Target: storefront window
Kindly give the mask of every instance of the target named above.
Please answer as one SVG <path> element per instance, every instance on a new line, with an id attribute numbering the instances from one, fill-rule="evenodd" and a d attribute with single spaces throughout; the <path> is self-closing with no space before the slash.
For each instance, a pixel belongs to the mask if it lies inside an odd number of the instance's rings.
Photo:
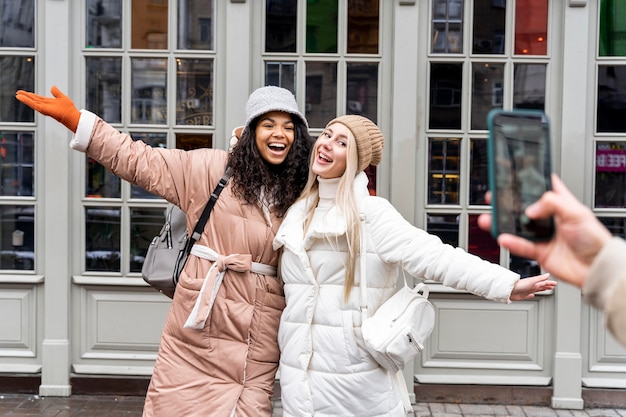
<path id="1" fill-rule="evenodd" d="M 462 70 L 463 64 L 432 63 L 430 74 L 430 96 L 429 129 L 461 129 L 461 109 L 462 87 L 463 83 L 462 78 Z"/>
<path id="2" fill-rule="evenodd" d="M 99 206 L 91 206 L 85 208 L 85 216 L 86 234 L 85 245 L 86 249 L 85 258 L 85 269 L 88 271 L 111 272 L 120 272 L 121 268 L 120 236 L 121 224 L 120 225 L 121 212 L 119 207 Z"/>
<path id="3" fill-rule="evenodd" d="M 0 131 L 0 196 L 34 196 L 34 171 L 35 167 L 34 150 L 34 141 L 32 132 L 22 132 Z"/>
<path id="4" fill-rule="evenodd" d="M 186 150 L 190 150 L 202 148 L 213 148 L 213 134 L 185 133 L 176 133 L 176 149 Z"/>
<path id="5" fill-rule="evenodd" d="M 165 215 L 165 209 L 161 208 L 131 208 L 130 213 L 130 272 L 141 272 L 142 267 L 145 255 L 152 239 L 158 234 L 161 229 Z"/>
<path id="6" fill-rule="evenodd" d="M 297 18 L 298 8 L 297 6 L 298 0 L 266 0 L 265 33 L 265 52 L 295 53 L 297 46 Z"/>
<path id="7" fill-rule="evenodd" d="M 517 55 L 546 55 L 548 35 L 547 29 L 548 25 L 548 1 L 544 0 L 515 0 L 515 40 L 514 53 Z"/>
<path id="8" fill-rule="evenodd" d="M 473 27 L 472 50 L 472 54 L 504 54 L 504 46 L 506 18 L 506 0 L 495 1 L 493 0 L 474 0 L 473 17 Z"/>
<path id="9" fill-rule="evenodd" d="M 469 200 L 469 205 L 486 205 L 485 195 L 489 188 L 488 175 L 487 144 L 486 139 L 470 139 L 470 177 Z"/>
<path id="10" fill-rule="evenodd" d="M 436 235 L 445 243 L 457 247 L 459 244 L 459 234 L 458 230 L 459 222 L 459 217 L 456 215 L 427 215 L 427 232 Z"/>
<path id="11" fill-rule="evenodd" d="M 331 62 L 319 62 L 313 61 L 306 63 L 306 97 L 305 116 L 311 128 L 323 128 L 327 122 L 334 118 L 337 114 L 337 63 Z"/>
<path id="12" fill-rule="evenodd" d="M 364 116 L 376 123 L 378 111 L 377 101 L 378 97 L 378 63 L 347 63 L 347 100 L 345 114 L 356 114 Z"/>
<path id="13" fill-rule="evenodd" d="M 626 65 L 598 65 L 598 71 L 597 94 L 597 111 L 596 115 L 597 125 L 597 132 L 626 133 L 626 117 L 624 117 L 624 111 L 626 108 Z"/>
<path id="14" fill-rule="evenodd" d="M 463 53 L 463 0 L 433 0 L 432 6 L 432 32 L 431 53 Z"/>
<path id="15" fill-rule="evenodd" d="M 163 50 L 168 48 L 168 0 L 132 0 L 131 23 L 131 49 L 159 49 Z"/>
<path id="16" fill-rule="evenodd" d="M 347 52 L 350 54 L 377 54 L 379 51 L 379 0 L 348 0 L 348 37 Z"/>
<path id="17" fill-rule="evenodd" d="M 499 263 L 500 259 L 500 249 L 496 240 L 492 237 L 491 233 L 483 230 L 478 225 L 478 215 L 469 215 L 468 252 L 478 256 L 493 263 Z"/>
<path id="18" fill-rule="evenodd" d="M 108 170 L 103 167 L 100 163 L 89 157 L 86 157 L 86 176 L 87 182 L 85 192 L 85 196 L 88 198 L 121 198 L 121 182 L 119 178 Z"/>
<path id="19" fill-rule="evenodd" d="M 131 123 L 144 124 L 167 124 L 167 59 L 133 58 L 131 62 L 131 77 L 132 99 Z"/>
<path id="20" fill-rule="evenodd" d="M 0 5 L 0 48 L 33 48 L 35 45 L 35 15 L 34 0 L 20 0 L 18 1 L 3 1 Z M 4 76 L 6 73 L 0 72 Z"/>
<path id="21" fill-rule="evenodd" d="M 307 2 L 306 17 L 306 53 L 337 53 L 338 19 L 338 0 L 327 0 L 323 1 Z"/>
<path id="22" fill-rule="evenodd" d="M 167 148 L 167 137 L 166 133 L 140 133 L 134 132 L 130 135 L 132 135 L 133 140 L 140 140 L 154 148 Z M 158 197 L 148 192 L 142 188 L 138 186 L 131 184 L 131 198 L 146 199 L 154 199 Z"/>
<path id="23" fill-rule="evenodd" d="M 516 63 L 514 67 L 513 94 L 513 107 L 517 108 L 541 110 L 545 110 L 546 90 L 546 64 L 524 64 Z"/>
<path id="24" fill-rule="evenodd" d="M 286 89 L 290 91 L 295 95 L 296 91 L 296 62 L 267 62 L 265 69 L 265 85 L 278 86 Z"/>
<path id="25" fill-rule="evenodd" d="M 180 125 L 202 125 L 207 126 L 213 124 L 213 60 L 209 59 L 177 59 L 177 67 L 176 92 L 177 96 L 176 123 Z"/>
<path id="26" fill-rule="evenodd" d="M 0 205 L 0 269 L 5 270 L 35 270 L 35 233 L 34 229 L 35 219 L 35 210 L 33 205 Z"/>
<path id="27" fill-rule="evenodd" d="M 87 14 L 86 23 L 86 36 L 87 48 L 121 48 L 122 44 L 122 0 L 109 0 L 105 1 L 99 0 L 86 0 L 86 7 Z"/>
<path id="28" fill-rule="evenodd" d="M 15 90 L 22 89 L 28 91 L 34 91 L 34 57 L 30 56 L 0 56 L 0 73 L 4 87 L 0 91 L 0 122 L 34 122 L 34 111 L 25 105 L 15 99 Z M 12 88 L 5 88 L 10 85 Z"/>
<path id="29" fill-rule="evenodd" d="M 595 199 L 595 208 L 619 208 L 626 207 L 626 142 L 597 142 L 596 146 Z"/>
<path id="30" fill-rule="evenodd" d="M 460 140 L 455 138 L 450 139 L 430 139 L 429 144 L 428 197 L 428 204 L 450 204 L 455 205 L 459 204 L 460 168 Z"/>
<path id="31" fill-rule="evenodd" d="M 487 128 L 487 115 L 492 108 L 503 106 L 504 64 L 492 63 L 472 63 L 472 75 L 471 130 L 483 130 Z"/>
<path id="32" fill-rule="evenodd" d="M 121 123 L 122 103 L 121 95 L 122 77 L 122 59 L 118 57 L 111 58 L 105 57 L 85 57 L 86 69 L 86 108 L 93 112 L 109 123 Z"/>
<path id="33" fill-rule="evenodd" d="M 600 0 L 600 17 L 599 21 L 600 25 L 599 34 L 599 56 L 626 56 L 626 38 L 624 35 L 626 32 L 626 3 L 621 0 Z"/>
<path id="34" fill-rule="evenodd" d="M 177 45 L 178 49 L 185 50 L 210 50 L 214 49 L 213 45 L 214 37 L 214 6 L 212 1 L 200 0 L 178 0 L 178 26 L 180 30 L 178 32 Z"/>

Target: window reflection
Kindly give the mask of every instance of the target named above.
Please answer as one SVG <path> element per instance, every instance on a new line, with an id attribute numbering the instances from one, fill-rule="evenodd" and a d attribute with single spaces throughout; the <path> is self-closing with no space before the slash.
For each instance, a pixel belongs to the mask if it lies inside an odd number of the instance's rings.
<path id="1" fill-rule="evenodd" d="M 433 0 L 432 31 L 432 38 L 431 49 L 432 53 L 461 53 L 463 50 L 463 4 L 462 0 Z"/>
<path id="2" fill-rule="evenodd" d="M 190 134 L 176 133 L 176 149 L 186 150 L 190 150 L 202 148 L 211 148 L 212 144 L 213 134 Z"/>
<path id="3" fill-rule="evenodd" d="M 459 204 L 460 164 L 460 139 L 454 138 L 448 139 L 429 139 L 429 151 L 428 204 Z"/>
<path id="4" fill-rule="evenodd" d="M 432 63 L 430 74 L 430 102 L 429 129 L 461 129 L 461 123 L 462 74 L 462 64 Z"/>
<path id="5" fill-rule="evenodd" d="M 85 57 L 86 69 L 86 108 L 98 115 L 104 120 L 110 123 L 121 123 L 121 84 L 122 62 L 121 58 L 89 57 Z"/>
<path id="6" fill-rule="evenodd" d="M 521 278 L 525 278 L 538 275 L 541 273 L 541 268 L 537 261 L 517 256 L 511 255 L 509 268 L 510 270 L 519 274 Z"/>
<path id="7" fill-rule="evenodd" d="M 459 215 L 435 214 L 429 214 L 427 217 L 427 232 L 436 235 L 445 243 L 457 247 L 459 239 Z"/>
<path id="8" fill-rule="evenodd" d="M 86 25 L 86 40 L 88 48 L 121 48 L 122 44 L 122 0 L 87 0 L 86 7 L 87 14 Z"/>
<path id="9" fill-rule="evenodd" d="M 626 218 L 620 217 L 600 217 L 598 218 L 610 232 L 612 235 L 617 236 L 622 238 L 626 238 Z"/>
<path id="10" fill-rule="evenodd" d="M 320 127 L 324 127 L 326 123 L 336 116 L 337 112 L 337 64 L 333 62 L 306 62 L 306 95 L 305 116 L 311 128 Z"/>
<path id="11" fill-rule="evenodd" d="M 194 50 L 213 50 L 213 42 L 214 2 L 211 0 L 178 0 L 178 40 L 177 45 L 179 49 Z"/>
<path id="12" fill-rule="evenodd" d="M 295 53 L 297 46 L 297 6 L 298 0 L 266 0 L 265 38 L 265 52 L 290 52 Z"/>
<path id="13" fill-rule="evenodd" d="M 482 0 L 474 0 L 473 13 L 473 28 L 472 53 L 477 54 L 504 54 L 504 41 L 506 25 L 506 1 Z"/>
<path id="14" fill-rule="evenodd" d="M 599 34 L 599 56 L 626 56 L 626 38 L 623 36 L 626 31 L 626 3 L 622 1 L 606 0 L 600 0 L 600 17 L 599 21 L 600 25 Z"/>
<path id="15" fill-rule="evenodd" d="M 514 53 L 517 55 L 547 55 L 548 1 L 545 0 L 515 0 L 515 42 Z"/>
<path id="16" fill-rule="evenodd" d="M 377 123 L 378 73 L 378 63 L 372 63 L 368 64 L 360 63 L 349 63 L 347 66 L 347 91 L 346 114 L 356 114 L 364 116 Z"/>
<path id="17" fill-rule="evenodd" d="M 379 0 L 348 0 L 348 36 L 347 53 L 376 54 L 379 52 Z"/>
<path id="18" fill-rule="evenodd" d="M 168 43 L 168 0 L 132 0 L 131 23 L 131 48 L 136 49 L 167 49 Z"/>
<path id="19" fill-rule="evenodd" d="M 626 142 L 598 142 L 596 145 L 596 162 L 595 185 L 595 208 L 621 208 L 626 207 Z"/>
<path id="20" fill-rule="evenodd" d="M 295 95 L 296 91 L 296 62 L 267 62 L 265 69 L 265 85 L 272 86 L 278 86 L 286 89 L 290 91 Z"/>
<path id="21" fill-rule="evenodd" d="M 176 124 L 195 125 L 203 125 L 207 126 L 213 124 L 213 59 L 177 59 L 177 67 L 178 65 L 176 91 L 177 97 L 176 120 Z"/>
<path id="22" fill-rule="evenodd" d="M 132 104 L 131 123 L 154 124 L 165 124 L 167 120 L 167 103 L 166 99 L 167 85 L 167 59 L 154 59 L 132 58 L 132 76 L 131 80 L 132 94 Z"/>
<path id="23" fill-rule="evenodd" d="M 337 53 L 338 17 L 338 0 L 328 0 L 326 1 L 308 1 L 306 12 L 306 53 Z"/>
<path id="24" fill-rule="evenodd" d="M 597 132 L 611 132 L 622 133 L 626 132 L 626 117 L 623 116 L 626 109 L 626 66 L 598 65 L 597 104 Z"/>
<path id="25" fill-rule="evenodd" d="M 95 271 L 116 272 L 120 272 L 120 207 L 113 207 L 102 206 L 100 207 L 85 207 L 85 224 L 86 228 L 85 245 L 86 249 L 85 258 L 85 267 L 86 271 Z"/>
<path id="26" fill-rule="evenodd" d="M 86 157 L 86 176 L 87 180 L 85 194 L 86 198 L 121 198 L 121 193 L 120 189 L 121 185 L 120 178 L 116 176 L 95 160 L 89 157 Z"/>
<path id="27" fill-rule="evenodd" d="M 31 205 L 0 205 L 0 269 L 5 270 L 35 270 L 34 226 L 35 208 Z"/>
<path id="28" fill-rule="evenodd" d="M 515 64 L 514 68 L 513 91 L 513 107 L 517 108 L 543 110 L 545 109 L 546 88 L 546 64 Z"/>
<path id="29" fill-rule="evenodd" d="M 133 133 L 132 136 L 133 140 L 140 140 L 154 148 L 167 148 L 167 137 L 165 133 Z M 160 198 L 148 192 L 141 187 L 131 184 L 131 198 L 151 199 Z"/>
<path id="30" fill-rule="evenodd" d="M 165 220 L 165 215 L 166 209 L 162 208 L 130 208 L 130 272 L 141 272 L 141 270 L 147 249 L 153 237 L 158 234 Z"/>
<path id="31" fill-rule="evenodd" d="M 4 88 L 0 89 L 0 122 L 34 122 L 34 112 L 32 109 L 15 99 L 15 91 L 22 89 L 28 91 L 34 91 L 34 58 L 31 56 L 0 56 L 0 76 L 5 87 L 10 85 L 10 88 Z"/>
<path id="32" fill-rule="evenodd" d="M 472 63 L 472 77 L 471 128 L 475 130 L 483 130 L 487 129 L 487 114 L 491 109 L 503 106 L 504 64 L 486 63 Z"/>
<path id="33" fill-rule="evenodd" d="M 0 131 L 0 196 L 34 196 L 34 141 L 32 132 L 20 132 Z"/>
<path id="34" fill-rule="evenodd" d="M 483 230 L 478 226 L 478 215 L 469 215 L 468 252 L 478 256 L 493 263 L 499 264 L 500 260 L 500 249 L 497 242 L 490 233 Z"/>
<path id="35" fill-rule="evenodd" d="M 5 48 L 19 47 L 34 48 L 34 37 L 36 32 L 34 29 L 35 18 L 34 9 L 34 0 L 15 0 L 13 1 L 3 1 L 0 5 L 0 47 Z M 0 72 L 4 76 L 5 72 Z"/>
<path id="36" fill-rule="evenodd" d="M 485 139 L 470 139 L 470 178 L 469 201 L 469 205 L 486 205 L 485 194 L 489 190 L 488 174 L 487 143 Z"/>

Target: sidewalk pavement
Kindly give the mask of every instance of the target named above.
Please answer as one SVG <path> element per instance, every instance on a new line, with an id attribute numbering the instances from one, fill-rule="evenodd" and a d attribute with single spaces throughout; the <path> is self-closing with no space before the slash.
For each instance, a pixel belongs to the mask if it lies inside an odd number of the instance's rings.
<path id="1" fill-rule="evenodd" d="M 134 396 L 112 396 L 74 395 L 70 397 L 43 397 L 35 395 L 17 394 L 0 394 L 0 417 L 137 417 L 141 417 L 143 408 L 144 397 Z M 507 417 L 626 417 L 626 408 L 621 409 L 607 408 L 591 408 L 583 410 L 556 410 L 548 407 L 505 405 L 458 404 L 446 403 L 418 403 L 413 406 L 417 417 Z M 275 401 L 272 417 L 282 417 L 282 409 L 279 401 Z"/>

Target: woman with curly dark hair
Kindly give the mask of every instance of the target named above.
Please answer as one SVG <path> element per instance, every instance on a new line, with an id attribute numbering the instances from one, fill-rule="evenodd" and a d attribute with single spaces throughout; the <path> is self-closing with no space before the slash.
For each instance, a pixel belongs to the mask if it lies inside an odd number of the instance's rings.
<path id="1" fill-rule="evenodd" d="M 186 213 L 188 230 L 193 229 L 211 193 L 227 168 L 232 168 L 232 177 L 218 198 L 203 234 L 194 246 L 181 274 L 161 338 L 160 346 L 143 413 L 144 417 L 196 416 L 249 417 L 270 416 L 274 380 L 279 358 L 277 335 L 280 316 L 285 304 L 283 288 L 276 275 L 279 254 L 272 248 L 273 239 L 288 208 L 298 197 L 306 183 L 312 139 L 309 135 L 307 122 L 298 109 L 294 96 L 287 90 L 276 87 L 263 87 L 251 93 L 246 107 L 247 119 L 237 142 L 230 152 L 217 149 L 182 150 L 153 148 L 118 131 L 91 112 L 77 109 L 70 99 L 53 86 L 51 91 L 54 99 L 18 90 L 16 98 L 41 113 L 53 117 L 75 133 L 71 144 L 72 148 L 84 152 L 120 177 L 178 206 Z"/>

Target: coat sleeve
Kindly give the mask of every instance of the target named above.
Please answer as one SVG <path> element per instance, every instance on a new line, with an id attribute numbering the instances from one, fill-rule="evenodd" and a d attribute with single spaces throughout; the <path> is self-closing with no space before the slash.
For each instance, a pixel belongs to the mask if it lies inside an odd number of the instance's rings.
<path id="1" fill-rule="evenodd" d="M 92 113 L 82 110 L 78 128 L 71 144 L 72 149 L 82 151 L 119 177 L 177 205 L 187 213 L 188 207 L 194 205 L 194 198 L 202 199 L 201 205 L 205 203 L 206 197 L 223 172 L 227 158 L 226 152 L 218 150 L 187 151 L 172 149 L 153 148 L 141 141 L 135 141 L 127 134 L 120 132 Z M 220 166 L 214 170 L 220 174 L 211 179 L 207 172 L 213 166 Z"/>
<path id="2" fill-rule="evenodd" d="M 619 342 L 626 346 L 626 263 L 624 256 L 626 252 L 626 243 L 623 239 L 614 237 L 602 250 L 593 262 L 583 288 L 584 300 L 605 313 L 605 318 L 608 329 Z"/>
<path id="3" fill-rule="evenodd" d="M 519 279 L 519 275 L 505 268 L 482 259 L 463 250 L 444 243 L 436 236 L 414 226 L 404 219 L 401 215 L 387 200 L 377 197 L 369 197 L 366 213 L 367 227 L 377 254 L 385 262 L 400 264 L 406 272 L 418 278 L 437 281 L 455 289 L 467 291 L 494 301 L 510 303 L 509 297 L 515 283 Z"/>

